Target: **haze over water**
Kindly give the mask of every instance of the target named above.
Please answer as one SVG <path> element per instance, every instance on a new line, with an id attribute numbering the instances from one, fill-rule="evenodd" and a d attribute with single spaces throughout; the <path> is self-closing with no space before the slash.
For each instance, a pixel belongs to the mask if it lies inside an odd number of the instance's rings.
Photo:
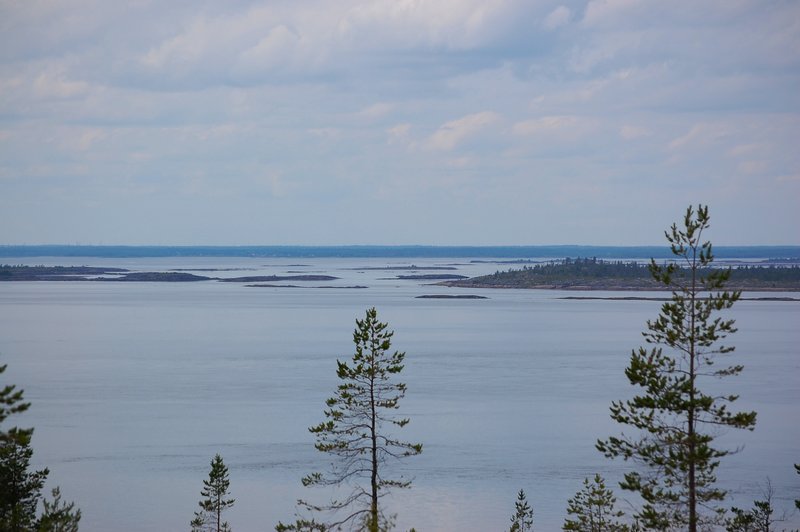
<path id="1" fill-rule="evenodd" d="M 399 412 L 412 420 L 397 436 L 424 445 L 424 454 L 386 467 L 414 479 L 413 487 L 386 500 L 398 517 L 398 529 L 483 531 L 506 529 L 516 493 L 522 487 L 534 509 L 537 530 L 556 530 L 563 521 L 567 499 L 579 489 L 583 478 L 601 472 L 613 486 L 626 465 L 604 459 L 594 448 L 595 440 L 622 431 L 608 419 L 608 405 L 632 394 L 623 372 L 631 350 L 639 346 L 646 320 L 656 318 L 660 303 L 651 301 L 576 301 L 557 298 L 586 294 L 559 291 L 454 289 L 390 278 L 409 272 L 362 269 L 392 265 L 456 265 L 451 273 L 473 276 L 506 266 L 470 263 L 468 259 L 274 258 L 64 258 L 3 259 L 3 263 L 108 265 L 148 271 L 188 268 L 253 268 L 247 271 L 195 272 L 215 276 L 268 275 L 292 272 L 328 274 L 342 278 L 331 282 L 283 283 L 367 288 L 250 288 L 237 283 L 69 283 L 21 282 L 0 284 L 0 362 L 9 364 L 3 380 L 20 385 L 33 407 L 13 423 L 34 428 L 34 464 L 50 467 L 50 483 L 82 509 L 81 531 L 187 530 L 212 456 L 219 451 L 230 469 L 231 491 L 238 502 L 226 515 L 234 530 L 270 530 L 278 520 L 292 520 L 297 497 L 324 503 L 331 492 L 301 487 L 301 476 L 326 467 L 327 458 L 314 450 L 307 428 L 323 419 L 324 402 L 336 387 L 335 360 L 351 358 L 353 321 L 372 305 L 396 332 L 393 347 L 408 352 L 401 379 L 409 388 Z M 740 330 L 727 341 L 737 348 L 730 362 L 745 364 L 743 375 L 721 381 L 718 390 L 741 395 L 737 408 L 758 410 L 756 431 L 723 433 L 719 441 L 743 451 L 722 461 L 719 481 L 731 490 L 732 504 L 749 507 L 767 476 L 773 483 L 778 511 L 789 510 L 799 484 L 791 464 L 800 461 L 799 374 L 800 302 L 741 301 L 730 311 Z M 415 300 L 419 294 L 485 294 L 486 300 Z"/>

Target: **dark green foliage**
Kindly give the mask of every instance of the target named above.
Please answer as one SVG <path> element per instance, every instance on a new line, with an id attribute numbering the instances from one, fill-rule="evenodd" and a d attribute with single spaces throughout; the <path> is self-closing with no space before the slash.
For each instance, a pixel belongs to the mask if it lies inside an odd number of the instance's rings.
<path id="1" fill-rule="evenodd" d="M 325 524 L 315 521 L 314 519 L 308 520 L 300 518 L 295 521 L 295 523 L 289 524 L 278 523 L 275 528 L 276 532 L 325 532 L 330 529 Z"/>
<path id="2" fill-rule="evenodd" d="M 520 488 L 515 503 L 515 512 L 511 518 L 511 523 L 510 532 L 533 532 L 533 512 L 528 503 L 524 491 Z"/>
<path id="3" fill-rule="evenodd" d="M 657 347 L 634 350 L 625 373 L 632 385 L 642 388 L 643 392 L 629 400 L 613 402 L 610 410 L 613 420 L 639 430 L 639 435 L 623 435 L 598 442 L 596 447 L 608 457 L 634 461 L 641 468 L 625 475 L 621 487 L 639 494 L 645 503 L 636 517 L 645 528 L 657 530 L 685 527 L 692 531 L 719 523 L 724 510 L 717 505 L 725 498 L 725 491 L 715 486 L 715 472 L 720 459 L 732 451 L 713 447 L 714 436 L 723 428 L 754 429 L 756 412 L 730 412 L 728 405 L 737 399 L 736 395 L 710 395 L 702 391 L 700 384 L 706 380 L 736 375 L 743 369 L 739 365 L 717 368 L 714 364 L 720 356 L 732 352 L 735 348 L 718 344 L 728 335 L 736 331 L 733 320 L 724 320 L 716 314 L 732 307 L 741 293 L 721 291 L 730 275 L 730 270 L 710 269 L 713 256 L 710 242 L 701 242 L 702 232 L 709 227 L 708 207 L 699 206 L 697 211 L 688 208 L 681 230 L 675 225 L 665 234 L 673 252 L 688 274 L 679 279 L 674 278 L 678 265 L 659 266 L 651 260 L 652 277 L 673 290 L 671 300 L 663 304 L 658 319 L 647 322 L 646 342 Z M 698 297 L 701 291 L 709 292 L 704 298 Z"/>
<path id="4" fill-rule="evenodd" d="M 33 451 L 30 446 L 30 431 L 19 431 L 12 429 L 8 433 L 4 433 L 4 441 L 0 443 L 0 530 L 12 532 L 20 532 L 33 530 L 36 522 L 36 513 L 37 507 L 45 481 L 49 472 L 46 468 L 38 471 L 28 472 Z"/>
<path id="5" fill-rule="evenodd" d="M 33 451 L 30 446 L 33 429 L 13 428 L 0 430 L 0 531 L 19 532 L 33 530 L 36 522 L 36 510 L 46 478 L 49 473 L 47 469 L 32 472 L 28 471 Z M 0 422 L 5 421 L 10 415 L 23 412 L 29 408 L 30 404 L 23 402 L 23 390 L 16 390 L 14 385 L 8 385 L 0 389 Z M 4 364 L 0 369 L 0 375 L 5 371 L 6 367 Z"/>
<path id="6" fill-rule="evenodd" d="M 652 276 L 649 265 L 630 261 L 607 261 L 594 258 L 566 258 L 557 262 L 537 264 L 494 274 L 446 283 L 457 286 L 530 288 L 602 288 L 664 290 L 665 286 L 656 278 Z M 777 266 L 749 265 L 738 267 L 732 270 L 728 285 L 734 287 L 746 287 L 750 289 L 800 289 L 800 266 Z M 690 279 L 692 271 L 683 264 L 673 270 L 672 277 L 677 281 L 685 282 Z M 712 270 L 708 267 L 700 267 L 697 272 L 707 276 Z"/>
<path id="7" fill-rule="evenodd" d="M 217 453 L 212 460 L 208 479 L 203 481 L 204 486 L 201 492 L 202 500 L 198 503 L 201 510 L 195 513 L 195 517 L 190 523 L 193 532 L 209 531 L 222 532 L 227 532 L 231 530 L 229 524 L 221 520 L 221 514 L 234 505 L 235 499 L 228 499 L 230 482 L 228 476 L 228 469 L 225 465 L 221 456 Z"/>
<path id="8" fill-rule="evenodd" d="M 39 521 L 37 532 L 78 532 L 78 527 L 81 516 L 81 511 L 75 508 L 75 503 L 65 503 L 61 501 L 60 489 L 57 487 L 52 490 L 52 502 L 45 499 L 43 502 L 44 509 Z"/>
<path id="9" fill-rule="evenodd" d="M 0 391 L 0 423 L 4 422 L 10 415 L 24 412 L 30 407 L 30 403 L 23 402 L 23 390 L 16 390 L 16 385 L 5 385 Z M 0 431 L 0 442 L 6 442 L 12 434 L 19 436 L 30 436 L 34 429 L 23 429 L 13 428 L 6 431 L 4 430 Z M 2 365 L 0 368 L 0 374 L 5 372 L 7 365 Z"/>
<path id="10" fill-rule="evenodd" d="M 794 467 L 797 473 L 800 474 L 800 464 L 794 464 Z M 797 509 L 800 510 L 800 500 L 795 500 L 794 502 Z"/>
<path id="11" fill-rule="evenodd" d="M 764 500 L 754 501 L 753 508 L 747 511 L 734 507 L 731 510 L 733 516 L 726 521 L 726 532 L 769 532 L 775 530 L 772 526 L 777 519 L 773 519 L 774 509 L 772 505 L 773 493 L 773 489 L 768 478 L 763 492 Z"/>
<path id="12" fill-rule="evenodd" d="M 326 401 L 325 421 L 309 429 L 316 437 L 315 448 L 336 458 L 328 473 L 315 472 L 302 479 L 305 486 L 346 486 L 351 489 L 350 493 L 325 505 L 316 505 L 303 501 L 298 501 L 301 507 L 314 512 L 330 512 L 333 521 L 325 525 L 302 519 L 291 525 L 279 524 L 275 530 L 323 530 L 346 526 L 374 532 L 391 528 L 392 518 L 383 514 L 378 501 L 391 488 L 407 488 L 411 481 L 386 478 L 382 466 L 390 459 L 416 455 L 422 452 L 422 445 L 400 441 L 391 436 L 390 427 L 403 428 L 410 419 L 396 417 L 394 413 L 406 391 L 406 384 L 393 381 L 393 377 L 402 371 L 405 353 L 399 352 L 390 353 L 393 331 L 387 330 L 387 324 L 378 321 L 376 309 L 367 310 L 365 319 L 356 321 L 357 326 L 353 334 L 355 353 L 350 363 L 337 361 L 337 376 L 341 381 L 334 396 Z"/>
<path id="13" fill-rule="evenodd" d="M 584 479 L 582 490 L 578 492 L 568 502 L 567 512 L 570 517 L 566 519 L 562 529 L 566 531 L 581 532 L 631 532 L 636 529 L 619 522 L 617 518 L 623 517 L 624 513 L 615 508 L 616 500 L 612 490 L 606 487 L 604 479 L 597 473 L 591 483 L 588 478 Z"/>

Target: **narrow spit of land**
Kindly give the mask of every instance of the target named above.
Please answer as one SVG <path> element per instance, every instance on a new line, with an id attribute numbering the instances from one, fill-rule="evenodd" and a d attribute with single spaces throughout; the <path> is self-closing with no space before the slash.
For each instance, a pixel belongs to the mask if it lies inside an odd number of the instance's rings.
<path id="1" fill-rule="evenodd" d="M 121 268 L 110 268 L 83 266 L 44 266 L 0 265 L 0 281 L 97 281 L 120 282 L 184 282 L 211 281 L 249 283 L 289 281 L 331 281 L 339 278 L 327 275 L 287 275 L 249 276 L 229 278 L 212 277 L 192 274 L 185 271 L 149 272 L 135 272 Z"/>
<path id="2" fill-rule="evenodd" d="M 445 281 L 437 284 L 454 287 L 483 288 L 537 289 L 627 291 L 664 291 L 664 286 L 653 279 L 646 264 L 621 261 L 607 261 L 596 259 L 565 259 L 561 261 L 533 265 L 469 279 Z M 732 268 L 731 276 L 725 287 L 732 290 L 753 291 L 800 291 L 800 265 L 778 265 L 772 262 L 762 264 L 740 265 Z M 686 279 L 686 271 L 678 270 L 672 278 L 679 284 Z"/>

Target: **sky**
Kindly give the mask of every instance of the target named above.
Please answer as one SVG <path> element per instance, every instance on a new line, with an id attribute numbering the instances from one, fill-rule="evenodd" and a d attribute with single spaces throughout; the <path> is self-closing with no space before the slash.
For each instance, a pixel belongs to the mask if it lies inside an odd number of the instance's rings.
<path id="1" fill-rule="evenodd" d="M 692 203 L 710 205 L 713 243 L 724 245 L 800 245 L 800 2 L 761 0 L 599 0 L 579 1 L 497 0 L 169 0 L 0 0 L 0 244 L 311 245 L 322 244 L 536 245 L 541 244 L 643 245 L 664 243 L 663 233 Z"/>

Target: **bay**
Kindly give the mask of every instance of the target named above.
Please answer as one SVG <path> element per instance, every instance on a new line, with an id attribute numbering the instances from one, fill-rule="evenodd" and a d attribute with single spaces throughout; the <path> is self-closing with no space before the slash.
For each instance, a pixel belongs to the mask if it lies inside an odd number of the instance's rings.
<path id="1" fill-rule="evenodd" d="M 49 486 L 58 486 L 83 509 L 82 531 L 187 530 L 212 456 L 219 451 L 229 466 L 235 505 L 226 516 L 235 530 L 271 530 L 278 520 L 292 520 L 297 497 L 324 502 L 331 492 L 301 487 L 301 476 L 326 467 L 327 458 L 314 450 L 308 427 L 321 421 L 324 402 L 336 388 L 335 360 L 351 357 L 353 321 L 373 305 L 396 332 L 394 347 L 408 353 L 402 378 L 410 388 L 400 410 L 412 420 L 399 436 L 424 443 L 424 454 L 389 466 L 391 471 L 414 479 L 413 487 L 386 499 L 401 529 L 482 531 L 506 529 L 516 491 L 525 488 L 540 530 L 557 530 L 564 519 L 566 500 L 578 490 L 583 477 L 599 472 L 612 481 L 620 478 L 627 465 L 606 460 L 593 448 L 595 440 L 621 431 L 608 418 L 608 404 L 633 393 L 623 374 L 631 349 L 641 345 L 645 321 L 658 315 L 658 301 L 562 300 L 562 296 L 615 294 L 548 291 L 454 289 L 393 278 L 408 271 L 370 268 L 417 266 L 457 268 L 439 272 L 473 276 L 508 267 L 462 258 L 270 258 L 222 257 L 104 258 L 5 258 L 10 263 L 115 266 L 146 272 L 182 269 L 222 277 L 316 273 L 338 276 L 338 281 L 282 283 L 341 288 L 251 288 L 239 283 L 16 282 L 0 284 L 0 362 L 9 366 L 3 382 L 19 384 L 33 406 L 13 423 L 34 428 L 35 463 L 51 468 Z M 800 461 L 798 409 L 800 402 L 800 302 L 740 301 L 731 312 L 741 330 L 728 342 L 738 347 L 729 360 L 746 365 L 743 375 L 708 385 L 742 395 L 737 408 L 759 411 L 756 431 L 721 433 L 720 442 L 743 450 L 723 462 L 719 476 L 737 504 L 748 506 L 770 477 L 779 509 L 789 509 L 799 483 L 791 465 Z M 484 300 L 415 299 L 420 294 L 468 294 L 486 295 Z"/>

